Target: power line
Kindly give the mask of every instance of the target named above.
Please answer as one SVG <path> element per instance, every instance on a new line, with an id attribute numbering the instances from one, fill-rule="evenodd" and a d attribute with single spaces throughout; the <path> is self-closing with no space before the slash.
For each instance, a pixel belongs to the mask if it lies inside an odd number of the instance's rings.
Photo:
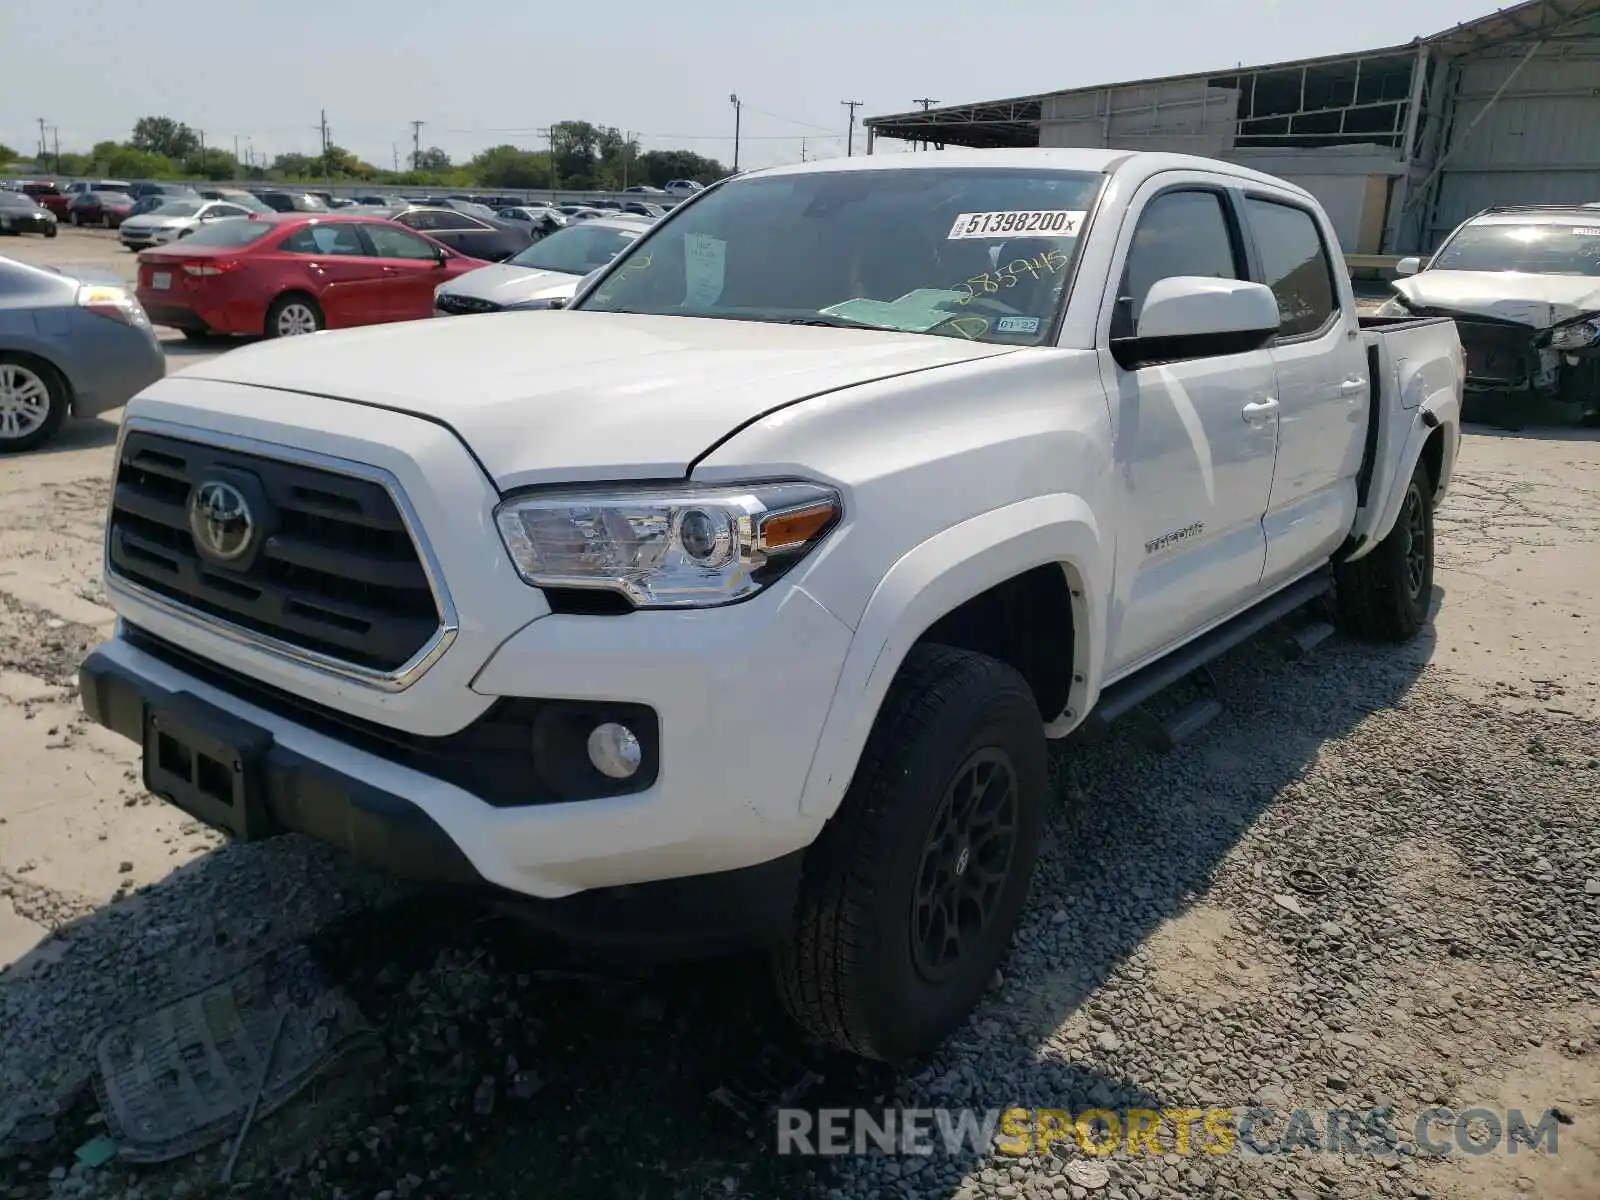
<path id="1" fill-rule="evenodd" d="M 776 120 L 806 128 L 826 132 L 832 132 L 830 127 L 781 115 L 746 103 L 746 107 L 750 107 L 752 111 Z"/>

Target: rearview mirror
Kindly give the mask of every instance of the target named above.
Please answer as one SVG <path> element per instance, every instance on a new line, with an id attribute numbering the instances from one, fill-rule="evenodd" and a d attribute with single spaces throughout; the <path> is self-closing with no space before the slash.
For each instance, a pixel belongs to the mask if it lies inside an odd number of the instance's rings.
<path id="1" fill-rule="evenodd" d="M 1276 297 L 1270 288 L 1259 283 L 1228 279 L 1176 276 L 1157 281 L 1148 291 L 1133 337 L 1112 339 L 1112 355 L 1123 368 L 1131 370 L 1151 363 L 1241 353 L 1260 348 L 1279 333 L 1280 315 Z"/>
<path id="2" fill-rule="evenodd" d="M 1395 272 L 1397 276 L 1402 277 L 1412 276 L 1420 272 L 1422 268 L 1421 258 L 1415 256 L 1409 256 L 1400 259 L 1395 265 Z"/>

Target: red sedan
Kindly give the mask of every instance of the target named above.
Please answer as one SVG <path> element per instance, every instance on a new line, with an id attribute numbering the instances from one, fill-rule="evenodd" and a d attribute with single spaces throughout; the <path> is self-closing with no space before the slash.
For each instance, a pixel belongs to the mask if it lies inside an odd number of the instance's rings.
<path id="1" fill-rule="evenodd" d="M 135 202 L 129 194 L 109 191 L 86 191 L 73 195 L 67 205 L 67 218 L 74 226 L 99 225 L 108 228 L 117 228 L 130 215 Z"/>
<path id="2" fill-rule="evenodd" d="M 289 336 L 333 329 L 431 317 L 434 288 L 458 275 L 485 265 L 382 218 L 294 212 L 217 220 L 174 243 L 140 252 L 136 295 L 154 323 L 179 329 L 192 339 L 214 334 Z"/>

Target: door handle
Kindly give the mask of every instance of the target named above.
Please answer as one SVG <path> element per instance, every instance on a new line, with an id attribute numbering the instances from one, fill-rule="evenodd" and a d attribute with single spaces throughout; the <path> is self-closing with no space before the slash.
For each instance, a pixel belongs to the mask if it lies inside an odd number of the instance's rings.
<path id="1" fill-rule="evenodd" d="M 1246 403 L 1241 410 L 1241 415 L 1246 422 L 1252 423 L 1270 416 L 1279 409 L 1279 400 L 1274 397 L 1270 397 L 1263 400 Z"/>
<path id="2" fill-rule="evenodd" d="M 1351 396 L 1363 391 L 1367 385 L 1367 380 L 1358 377 L 1345 380 L 1340 385 L 1339 390 L 1340 396 Z"/>

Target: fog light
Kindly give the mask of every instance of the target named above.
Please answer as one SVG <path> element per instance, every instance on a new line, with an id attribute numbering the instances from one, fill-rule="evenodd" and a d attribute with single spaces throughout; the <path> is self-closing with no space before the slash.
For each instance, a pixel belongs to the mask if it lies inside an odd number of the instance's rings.
<path id="1" fill-rule="evenodd" d="M 620 780 L 630 778 L 640 767 L 642 756 L 641 745 L 635 734 L 625 726 L 614 722 L 606 722 L 595 727 L 588 736 L 587 749 L 591 762 L 602 773 L 611 778 Z"/>

